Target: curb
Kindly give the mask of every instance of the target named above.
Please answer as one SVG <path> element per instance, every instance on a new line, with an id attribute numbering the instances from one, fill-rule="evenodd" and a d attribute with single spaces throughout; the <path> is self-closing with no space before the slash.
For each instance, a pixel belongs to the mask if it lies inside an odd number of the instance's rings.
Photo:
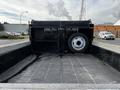
<path id="1" fill-rule="evenodd" d="M 120 46 L 118 45 L 114 45 L 110 44 L 97 41 L 93 41 L 93 44 L 92 45 L 96 46 L 101 48 L 115 53 L 120 54 Z"/>

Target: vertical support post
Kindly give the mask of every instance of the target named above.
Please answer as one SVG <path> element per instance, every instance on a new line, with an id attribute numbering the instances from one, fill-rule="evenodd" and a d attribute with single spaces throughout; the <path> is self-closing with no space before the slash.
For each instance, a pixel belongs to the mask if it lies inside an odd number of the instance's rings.
<path id="1" fill-rule="evenodd" d="M 60 28 L 58 30 L 58 48 L 60 56 L 62 56 L 64 54 L 64 50 L 65 46 L 64 47 L 65 43 L 65 33 L 64 29 L 61 25 L 61 21 L 60 24 Z"/>

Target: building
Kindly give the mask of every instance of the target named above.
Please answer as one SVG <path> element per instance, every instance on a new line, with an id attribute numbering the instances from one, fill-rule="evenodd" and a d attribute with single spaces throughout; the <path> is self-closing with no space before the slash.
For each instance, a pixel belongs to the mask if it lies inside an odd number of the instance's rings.
<path id="1" fill-rule="evenodd" d="M 114 25 L 116 26 L 120 25 L 120 20 L 118 20 Z"/>

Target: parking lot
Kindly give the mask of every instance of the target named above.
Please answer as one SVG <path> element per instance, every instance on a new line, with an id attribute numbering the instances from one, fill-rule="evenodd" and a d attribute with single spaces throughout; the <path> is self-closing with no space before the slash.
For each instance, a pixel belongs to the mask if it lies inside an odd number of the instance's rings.
<path id="1" fill-rule="evenodd" d="M 116 38 L 115 40 L 107 40 L 97 39 L 97 41 L 109 44 L 116 45 L 120 45 L 120 38 Z"/>
<path id="2" fill-rule="evenodd" d="M 28 41 L 28 39 L 24 39 L 12 40 L 14 39 L 10 40 L 5 40 L 7 39 L 3 40 L 5 39 L 0 39 L 0 47 L 3 47 L 8 45 L 12 45 L 13 43 L 13 45 L 21 42 Z"/>

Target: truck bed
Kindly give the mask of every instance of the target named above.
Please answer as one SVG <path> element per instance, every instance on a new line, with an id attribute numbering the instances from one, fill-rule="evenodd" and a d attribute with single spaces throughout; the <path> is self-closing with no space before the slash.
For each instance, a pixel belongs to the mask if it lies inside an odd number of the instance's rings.
<path id="1" fill-rule="evenodd" d="M 113 84 L 120 83 L 120 72 L 119 72 L 108 65 L 99 60 L 95 57 L 90 54 L 65 54 L 65 55 L 61 57 L 56 54 L 53 54 L 47 53 L 40 56 L 38 57 L 40 58 L 26 69 L 19 74 L 9 80 L 8 83 L 72 83 L 89 84 Z"/>

